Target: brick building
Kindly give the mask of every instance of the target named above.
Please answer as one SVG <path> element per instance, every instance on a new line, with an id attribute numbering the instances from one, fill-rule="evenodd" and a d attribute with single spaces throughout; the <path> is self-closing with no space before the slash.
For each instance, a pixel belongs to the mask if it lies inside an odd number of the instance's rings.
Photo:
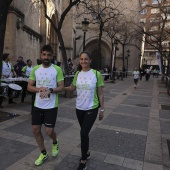
<path id="1" fill-rule="evenodd" d="M 166 58 L 168 54 L 168 52 L 170 48 L 170 42 L 169 44 L 170 39 L 169 32 L 168 34 L 170 27 L 170 17 L 169 15 L 170 1 L 160 0 L 145 0 L 141 1 L 141 18 L 140 20 L 146 32 L 142 48 L 143 53 L 142 58 L 142 64 L 147 65 L 158 65 L 158 62 L 156 58 L 156 52 L 159 52 L 163 58 L 163 64 L 167 66 L 167 60 Z"/>

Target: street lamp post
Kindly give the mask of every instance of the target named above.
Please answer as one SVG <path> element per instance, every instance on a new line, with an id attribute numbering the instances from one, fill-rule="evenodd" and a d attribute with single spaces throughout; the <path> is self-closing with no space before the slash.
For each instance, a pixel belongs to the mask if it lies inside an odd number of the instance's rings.
<path id="1" fill-rule="evenodd" d="M 141 59 L 142 55 L 140 53 L 139 55 L 139 71 L 141 68 Z"/>
<path id="2" fill-rule="evenodd" d="M 112 72 L 113 76 L 113 80 L 115 83 L 116 70 L 116 66 L 115 68 L 116 62 L 116 53 L 118 46 L 117 48 L 118 44 L 118 43 L 115 39 L 114 44 L 114 53 L 115 51 L 114 55 L 114 59 L 113 63 L 114 61 L 113 66 Z"/>
<path id="3" fill-rule="evenodd" d="M 82 22 L 82 29 L 84 33 L 83 42 L 83 51 L 85 51 L 85 47 L 86 33 L 88 29 L 89 23 L 90 22 L 86 19 L 88 18 L 84 18 L 84 20 Z"/>
<path id="4" fill-rule="evenodd" d="M 128 59 L 130 56 L 130 50 L 128 48 L 127 53 L 127 55 L 126 60 L 127 60 L 126 73 L 125 74 L 127 78 L 128 66 Z"/>
<path id="5" fill-rule="evenodd" d="M 163 74 L 167 73 L 167 68 L 166 61 L 168 57 L 167 58 L 168 54 L 166 50 L 167 49 L 163 50 L 162 54 L 163 52 Z"/>

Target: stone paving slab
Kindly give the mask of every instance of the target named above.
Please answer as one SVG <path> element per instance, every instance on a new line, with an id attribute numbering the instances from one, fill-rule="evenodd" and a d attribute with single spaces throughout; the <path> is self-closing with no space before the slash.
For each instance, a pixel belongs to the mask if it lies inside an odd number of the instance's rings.
<path id="1" fill-rule="evenodd" d="M 170 122 L 160 121 L 161 132 L 162 134 L 166 134 L 170 135 Z"/>
<path id="2" fill-rule="evenodd" d="M 33 137 L 33 135 L 31 129 L 31 119 L 30 119 L 28 120 L 27 120 L 23 122 L 17 124 L 13 126 L 9 127 L 5 129 L 7 131 L 16 133 L 29 136 L 32 137 Z M 72 126 L 72 124 L 67 122 L 62 122 L 57 120 L 56 123 L 55 129 L 57 133 L 58 134 L 59 134 L 63 131 L 71 126 Z M 45 128 L 42 127 L 42 133 L 44 137 L 45 140 L 50 140 L 48 136 L 47 136 L 45 132 Z"/>
<path id="3" fill-rule="evenodd" d="M 168 110 L 160 110 L 159 113 L 160 118 L 169 119 L 170 119 L 170 111 Z"/>
<path id="4" fill-rule="evenodd" d="M 151 102 L 144 100 L 146 101 L 138 100 L 133 100 L 125 99 L 127 100 L 123 100 L 125 101 L 121 103 L 124 104 L 137 106 L 141 107 L 139 106 L 144 107 L 151 107 Z"/>
<path id="5" fill-rule="evenodd" d="M 63 118 L 71 119 L 72 120 L 77 120 L 76 112 L 75 105 L 75 101 L 73 107 L 73 108 L 68 107 L 67 110 L 65 107 L 61 106 L 58 108 L 58 117 Z"/>
<path id="6" fill-rule="evenodd" d="M 118 106 L 115 110 L 114 108 L 114 112 L 127 113 L 133 115 L 139 115 L 144 117 L 148 117 L 149 115 L 150 109 L 148 108 L 143 107 L 139 107 L 125 106 L 122 105 Z"/>
<path id="7" fill-rule="evenodd" d="M 144 136 L 133 134 L 121 132 L 117 133 L 117 132 L 113 130 L 109 130 L 98 128 L 96 128 L 90 135 L 90 150 L 96 151 L 109 154 L 115 155 L 123 157 L 130 158 L 136 160 L 141 160 L 141 162 L 144 158 L 145 149 L 146 141 L 146 136 Z"/>
<path id="8" fill-rule="evenodd" d="M 146 96 L 151 97 L 152 95 L 152 93 L 148 92 L 141 92 L 143 91 L 139 92 L 135 91 L 137 92 L 132 93 L 135 95 Z"/>
<path id="9" fill-rule="evenodd" d="M 158 98 L 158 102 L 161 104 L 168 105 L 170 105 L 170 98 Z M 170 112 L 170 111 L 169 110 L 169 112 Z"/>
<path id="10" fill-rule="evenodd" d="M 147 96 L 140 96 L 130 95 L 126 98 L 128 99 L 135 100 L 139 101 L 137 100 L 142 101 L 144 100 L 145 101 L 151 101 L 152 99 L 152 97 L 147 97 L 149 96 L 145 97 Z"/>
<path id="11" fill-rule="evenodd" d="M 90 170 L 132 170 L 129 168 L 127 168 L 119 166 L 106 163 L 102 161 L 97 160 L 93 160 L 93 158 L 91 158 L 87 163 L 87 169 Z M 74 170 L 78 167 L 78 163 L 80 158 L 76 156 L 70 155 L 68 155 L 58 166 L 53 169 L 56 170 Z"/>
<path id="12" fill-rule="evenodd" d="M 24 157 L 29 153 L 38 147 L 24 143 L 15 141 L 2 138 L 0 138 L 0 161 L 1 159 L 0 164 L 0 170 L 4 170 L 5 169 L 20 159 Z"/>
<path id="13" fill-rule="evenodd" d="M 127 116 L 112 114 L 113 115 L 109 115 L 105 120 L 103 120 L 102 124 L 107 125 L 121 127 L 131 129 L 135 129 L 140 130 L 147 131 L 148 127 L 148 119 L 144 118 L 135 117 Z"/>
<path id="14" fill-rule="evenodd" d="M 139 81 L 137 89 L 134 88 L 133 77 L 130 76 L 122 81 L 116 80 L 116 83 L 105 83 L 104 93 L 105 97 L 105 116 L 104 120 L 100 122 L 97 119 L 90 133 L 90 141 L 91 159 L 87 162 L 88 169 L 101 170 L 114 170 L 118 169 L 123 170 L 163 170 L 163 164 L 164 166 L 164 170 L 170 169 L 170 164 L 166 140 L 170 138 L 169 126 L 170 122 L 168 113 L 164 110 L 161 110 L 161 104 L 167 104 L 169 100 L 169 96 L 163 93 L 159 93 L 159 91 L 165 91 L 164 87 L 160 88 L 158 87 L 160 82 L 156 79 L 151 79 L 146 82 L 145 80 Z M 6 99 L 4 103 L 5 108 L 2 110 L 14 111 L 22 115 L 20 117 L 4 122 L 0 124 L 0 141 L 1 139 L 17 142 L 31 146 L 35 147 L 35 149 L 31 150 L 21 158 L 18 158 L 17 162 L 8 165 L 7 170 L 24 170 L 40 170 L 67 169 L 67 163 L 70 170 L 74 170 L 77 168 L 81 153 L 80 148 L 80 128 L 76 118 L 75 107 L 75 103 L 76 97 L 70 98 L 65 98 L 63 92 L 59 97 L 59 110 L 56 131 L 60 133 L 58 136 L 60 143 L 60 153 L 58 157 L 54 159 L 50 155 L 48 160 L 40 167 L 34 167 L 34 161 L 40 153 L 30 131 L 31 128 L 29 120 L 30 112 L 30 95 L 24 104 L 8 105 Z M 51 142 L 48 137 L 44 133 L 44 137 L 49 140 L 45 141 L 46 148 L 50 152 L 51 150 Z M 145 104 L 145 100 L 149 102 L 150 107 L 144 107 L 135 104 Z M 25 132 L 20 131 L 19 126 L 23 131 Z M 3 143 L 2 148 L 6 145 Z M 27 115 L 27 117 L 23 117 L 23 115 Z M 27 125 L 23 125 L 24 121 Z M 20 98 L 16 100 L 19 102 Z"/>

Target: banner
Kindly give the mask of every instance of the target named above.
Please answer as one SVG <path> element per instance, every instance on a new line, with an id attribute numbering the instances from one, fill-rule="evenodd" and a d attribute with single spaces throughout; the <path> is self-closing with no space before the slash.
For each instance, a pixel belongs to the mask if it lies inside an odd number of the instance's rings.
<path id="1" fill-rule="evenodd" d="M 161 57 L 159 52 L 156 52 L 156 58 L 159 66 L 160 72 L 160 74 L 162 74 L 162 70 L 161 61 Z"/>

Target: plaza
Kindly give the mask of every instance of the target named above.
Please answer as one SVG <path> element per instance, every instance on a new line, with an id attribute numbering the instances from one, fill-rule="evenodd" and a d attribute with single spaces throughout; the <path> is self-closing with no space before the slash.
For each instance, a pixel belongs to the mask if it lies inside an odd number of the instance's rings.
<path id="1" fill-rule="evenodd" d="M 115 83 L 110 83 L 110 81 L 105 81 L 104 93 L 105 101 L 105 117 L 101 122 L 97 119 L 90 133 L 90 145 L 91 157 L 87 163 L 87 169 L 91 170 L 169 170 L 170 168 L 169 152 L 168 145 L 170 142 L 170 98 L 166 91 L 165 84 L 161 83 L 161 77 L 157 78 L 151 78 L 148 82 L 144 79 L 140 81 L 136 90 L 134 87 L 132 75 L 122 81 L 117 79 Z M 8 169 L 9 170 L 44 170 L 75 170 L 78 166 L 81 153 L 80 148 L 80 138 L 79 134 L 80 129 L 75 112 L 75 105 L 76 95 L 72 98 L 65 98 L 64 93 L 61 93 L 59 97 L 59 102 L 58 117 L 55 129 L 58 134 L 59 144 L 59 154 L 56 158 L 52 158 L 51 153 L 51 146 L 52 142 L 43 131 L 45 143 L 49 156 L 49 157 L 41 166 L 37 167 L 33 164 L 39 153 L 38 147 L 31 131 L 31 98 L 29 94 L 27 97 L 25 103 L 19 103 L 19 98 L 15 99 L 18 104 L 9 105 L 6 100 L 1 111 L 21 115 L 0 123 L 0 147 L 1 155 L 0 170 Z"/>

